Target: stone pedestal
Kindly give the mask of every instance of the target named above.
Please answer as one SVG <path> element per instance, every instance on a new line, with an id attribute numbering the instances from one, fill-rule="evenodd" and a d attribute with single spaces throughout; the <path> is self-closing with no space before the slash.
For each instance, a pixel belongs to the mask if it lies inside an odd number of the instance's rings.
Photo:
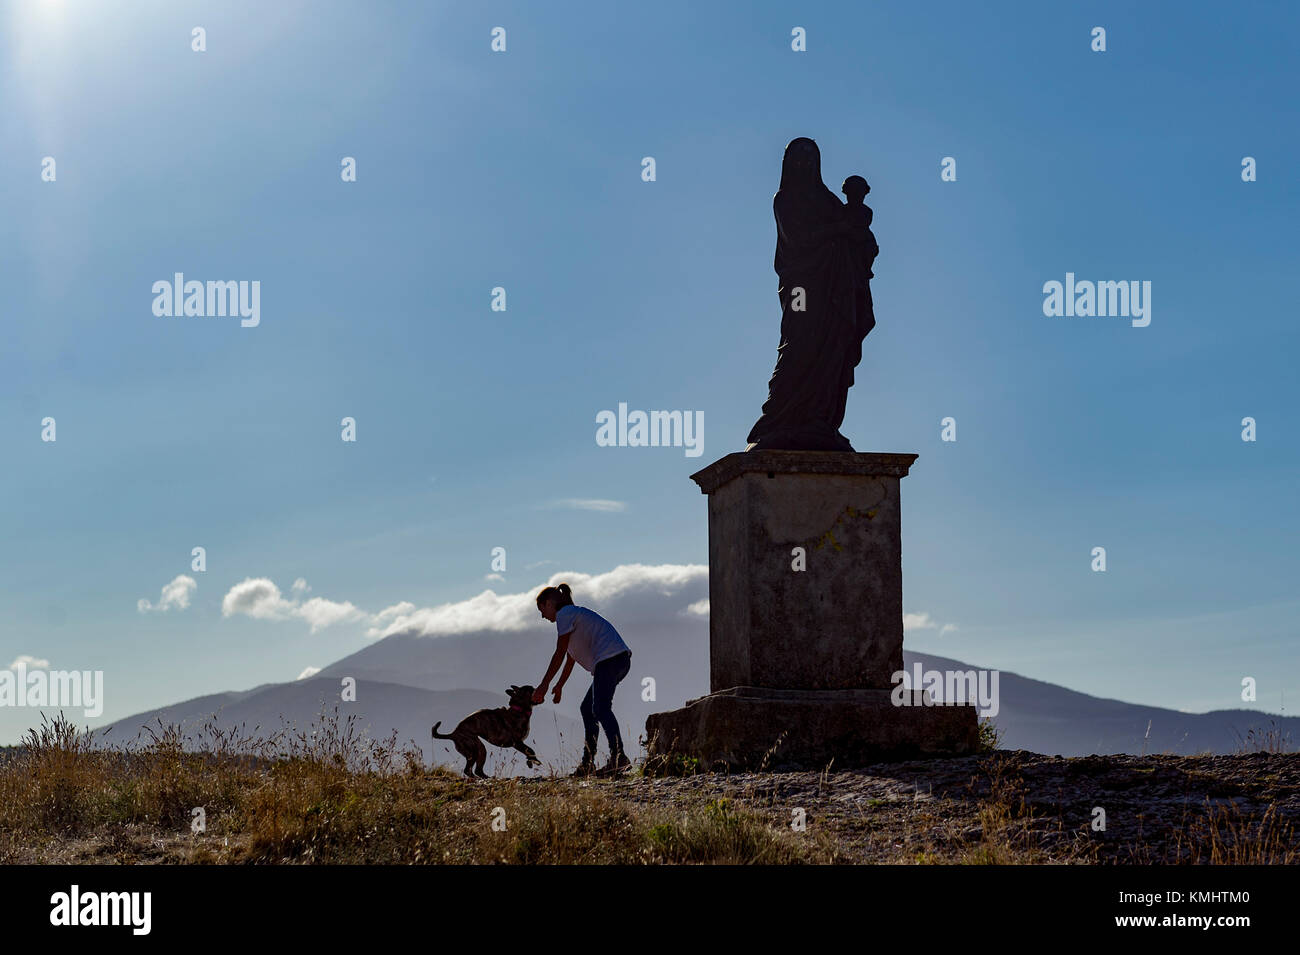
<path id="1" fill-rule="evenodd" d="M 975 707 L 923 706 L 921 693 L 893 693 L 893 674 L 903 669 L 900 484 L 917 455 L 832 452 L 752 451 L 729 454 L 692 476 L 709 499 L 711 694 L 674 711 L 650 715 L 646 725 L 652 753 L 676 752 L 735 767 L 780 766 L 841 767 L 903 756 L 973 752 L 978 734 Z"/>

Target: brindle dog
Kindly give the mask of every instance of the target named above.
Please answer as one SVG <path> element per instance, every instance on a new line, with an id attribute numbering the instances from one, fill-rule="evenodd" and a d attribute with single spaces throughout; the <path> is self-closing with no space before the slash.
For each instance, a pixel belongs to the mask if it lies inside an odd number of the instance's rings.
<path id="1" fill-rule="evenodd" d="M 510 707 L 477 710 L 461 721 L 450 735 L 439 734 L 440 721 L 432 727 L 433 738 L 452 740 L 457 751 L 466 758 L 464 773 L 470 777 L 488 778 L 483 770 L 487 754 L 483 739 L 497 746 L 512 747 L 525 755 L 528 767 L 541 765 L 535 753 L 524 741 L 528 733 L 533 704 L 532 699 L 535 688 L 530 685 L 520 687 L 512 685 L 507 692 L 511 702 Z"/>

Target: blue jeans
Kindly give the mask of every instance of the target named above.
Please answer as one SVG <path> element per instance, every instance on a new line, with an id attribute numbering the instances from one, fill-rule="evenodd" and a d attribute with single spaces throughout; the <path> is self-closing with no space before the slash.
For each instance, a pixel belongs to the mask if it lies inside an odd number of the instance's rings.
<path id="1" fill-rule="evenodd" d="M 599 662 L 593 670 L 593 682 L 580 706 L 585 733 L 585 744 L 584 761 L 594 761 L 598 743 L 599 728 L 603 726 L 609 746 L 611 758 L 623 753 L 623 745 L 618 724 L 612 710 L 612 700 L 616 685 L 627 676 L 630 669 L 631 650 Z"/>

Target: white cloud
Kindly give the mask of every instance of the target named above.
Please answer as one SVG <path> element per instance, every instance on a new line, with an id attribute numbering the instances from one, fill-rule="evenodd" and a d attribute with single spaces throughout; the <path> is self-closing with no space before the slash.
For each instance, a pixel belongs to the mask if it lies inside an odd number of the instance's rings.
<path id="1" fill-rule="evenodd" d="M 626 502 L 601 499 L 562 499 L 551 502 L 550 507 L 605 512 L 620 512 L 626 510 Z"/>
<path id="2" fill-rule="evenodd" d="M 185 610 L 190 604 L 191 597 L 197 588 L 197 583 L 193 578 L 185 575 L 179 575 L 162 588 L 160 598 L 157 604 L 152 604 L 147 600 L 142 598 L 137 601 L 137 609 L 139 613 L 160 612 L 166 612 L 172 609 Z"/>
<path id="3" fill-rule="evenodd" d="M 372 622 L 377 622 L 394 618 L 401 615 L 407 614 L 416 609 L 416 605 L 408 601 L 404 601 L 382 610 L 372 618 Z"/>
<path id="4" fill-rule="evenodd" d="M 384 619 L 374 618 L 366 636 L 381 637 L 400 632 L 429 636 L 446 635 L 481 629 L 505 631 L 525 629 L 539 620 L 535 602 L 535 594 L 499 595 L 490 590 L 486 590 L 475 597 L 430 608 L 417 608 L 407 602 L 400 605 L 405 609 Z M 528 620 L 527 611 L 536 619 Z"/>
<path id="5" fill-rule="evenodd" d="M 308 666 L 298 675 L 297 680 L 301 680 L 309 678 L 320 672 L 321 668 L 313 666 Z"/>
<path id="6" fill-rule="evenodd" d="M 274 582 L 266 578 L 247 578 L 232 587 L 222 600 L 222 615 L 228 617 L 240 614 L 257 619 L 274 620 L 301 619 L 309 623 L 311 632 L 340 623 L 364 619 L 368 615 L 349 602 L 336 602 L 317 597 L 301 602 L 300 596 L 311 588 L 300 577 L 291 588 L 295 599 L 286 599 Z"/>
<path id="7" fill-rule="evenodd" d="M 933 619 L 929 613 L 904 613 L 904 631 L 915 630 L 937 629 L 941 636 L 959 630 L 956 624 L 946 623 L 941 626 Z"/>
<path id="8" fill-rule="evenodd" d="M 224 617 L 240 614 L 261 620 L 305 620 L 313 632 L 342 623 L 366 620 L 368 637 L 381 638 L 396 634 L 436 637 L 483 632 L 515 632 L 548 626 L 536 609 L 536 595 L 542 588 L 564 581 L 571 585 L 575 603 L 617 616 L 622 627 L 625 623 L 661 621 L 666 613 L 705 619 L 709 618 L 708 567 L 703 565 L 660 565 L 626 564 L 596 575 L 571 571 L 554 573 L 546 580 L 521 592 L 500 594 L 488 589 L 468 599 L 423 608 L 407 600 L 395 603 L 374 614 L 368 614 L 350 602 L 300 597 L 311 589 L 301 577 L 291 586 L 292 599 L 287 599 L 269 578 L 248 578 L 232 587 L 221 602 Z M 940 624 L 927 613 L 904 613 L 904 630 L 936 630 L 942 635 L 957 631 L 956 624 Z M 503 580 L 500 574 L 489 574 L 488 580 Z M 303 671 L 308 677 L 317 671 L 311 667 Z"/>
<path id="9" fill-rule="evenodd" d="M 491 573 L 484 576 L 486 580 L 502 582 L 506 579 L 503 575 L 496 573 Z"/>
<path id="10" fill-rule="evenodd" d="M 708 597 L 691 604 L 684 608 L 682 612 L 687 615 L 702 618 L 708 618 L 710 613 L 710 603 Z"/>
<path id="11" fill-rule="evenodd" d="M 576 572 L 555 573 L 546 581 L 517 594 L 498 594 L 488 590 L 466 600 L 419 609 L 407 602 L 390 608 L 372 618 L 368 636 L 378 638 L 398 633 L 425 636 L 444 636 L 477 631 L 519 631 L 547 625 L 536 608 L 536 594 L 545 586 L 569 582 L 576 604 L 616 614 L 620 624 L 662 620 L 663 616 L 707 601 L 707 567 L 702 565 L 655 565 L 629 564 L 595 576 Z"/>
<path id="12" fill-rule="evenodd" d="M 336 602 L 317 597 L 304 602 L 294 611 L 295 615 L 309 622 L 311 632 L 340 623 L 363 619 L 368 615 L 349 602 Z"/>
<path id="13" fill-rule="evenodd" d="M 293 602 L 284 599 L 278 587 L 268 578 L 247 578 L 233 586 L 223 599 L 222 612 L 224 617 L 241 614 L 258 619 L 275 620 L 287 619 L 295 606 Z"/>
<path id="14" fill-rule="evenodd" d="M 9 665 L 8 669 L 13 670 L 20 668 L 33 669 L 48 669 L 50 665 L 48 660 L 36 658 L 30 655 L 24 654 L 19 656 Z"/>

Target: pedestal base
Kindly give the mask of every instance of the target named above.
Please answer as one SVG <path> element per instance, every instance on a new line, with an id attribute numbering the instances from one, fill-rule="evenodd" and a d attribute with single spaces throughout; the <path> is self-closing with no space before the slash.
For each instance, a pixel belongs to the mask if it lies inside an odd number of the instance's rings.
<path id="1" fill-rule="evenodd" d="M 708 497 L 709 539 L 710 691 L 740 686 L 826 690 L 861 688 L 891 689 L 891 675 L 902 669 L 903 623 L 900 484 L 917 455 L 757 450 L 729 454 L 691 476 Z"/>
<path id="2" fill-rule="evenodd" d="M 648 752 L 652 757 L 676 754 L 697 758 L 704 769 L 727 767 L 736 770 L 849 768 L 898 759 L 966 755 L 975 752 L 978 744 L 978 716 L 975 706 L 925 705 L 925 692 L 909 691 L 901 695 L 908 705 L 894 705 L 891 690 L 789 690 L 754 687 L 734 687 L 691 701 L 683 708 L 649 716 L 646 723 Z"/>

